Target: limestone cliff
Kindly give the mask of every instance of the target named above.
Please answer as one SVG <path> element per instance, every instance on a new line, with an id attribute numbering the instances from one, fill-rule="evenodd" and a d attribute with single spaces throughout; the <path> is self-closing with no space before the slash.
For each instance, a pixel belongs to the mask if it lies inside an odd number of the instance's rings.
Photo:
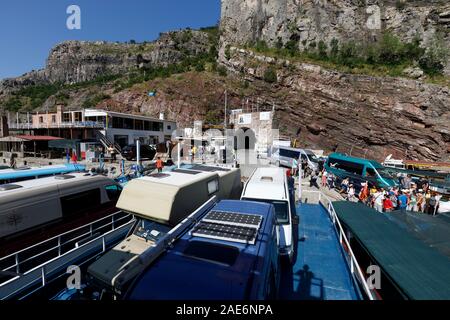
<path id="1" fill-rule="evenodd" d="M 292 0 L 222 0 L 222 11 L 221 26 L 223 47 L 227 44 L 244 44 L 262 40 L 273 46 L 279 42 L 284 44 L 291 40 L 298 42 L 299 49 L 303 50 L 313 43 L 321 41 L 329 45 L 332 39 L 337 39 L 341 43 L 349 40 L 364 41 L 376 41 L 384 31 L 389 31 L 407 42 L 417 36 L 422 42 L 422 46 L 426 47 L 432 40 L 437 32 L 441 32 L 450 44 L 450 3 L 446 0 Z M 450 64 L 447 64 L 446 73 L 450 75 Z"/>
<path id="2" fill-rule="evenodd" d="M 139 43 L 119 43 L 72 41 L 63 42 L 52 49 L 49 55 L 45 69 L 31 72 L 20 77 L 0 81 L 0 95 L 9 93 L 31 85 L 39 85 L 60 82 L 58 83 L 70 84 L 88 81 L 105 74 L 113 74 L 124 73 L 143 66 L 166 66 L 180 61 L 187 56 L 194 55 L 208 51 L 210 44 L 208 36 L 205 32 L 190 30 L 163 33 L 159 39 L 153 42 Z"/>

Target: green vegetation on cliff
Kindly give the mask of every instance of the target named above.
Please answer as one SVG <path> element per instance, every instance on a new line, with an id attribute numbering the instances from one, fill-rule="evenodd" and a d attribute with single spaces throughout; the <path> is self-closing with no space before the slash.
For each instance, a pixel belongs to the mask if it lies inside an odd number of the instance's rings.
<path id="1" fill-rule="evenodd" d="M 385 33 L 378 42 L 359 43 L 352 41 L 341 43 L 334 38 L 329 44 L 322 41 L 310 43 L 304 51 L 299 51 L 299 41 L 291 40 L 284 44 L 279 40 L 274 48 L 269 46 L 263 41 L 259 41 L 246 47 L 258 52 L 281 58 L 302 60 L 316 63 L 325 67 L 331 67 L 346 72 L 365 73 L 375 75 L 401 76 L 405 68 L 412 67 L 420 67 L 428 76 L 440 78 L 444 69 L 445 64 L 449 57 L 449 49 L 442 36 L 438 34 L 427 49 L 421 48 L 421 40 L 417 38 L 407 43 L 403 42 L 393 34 Z"/>

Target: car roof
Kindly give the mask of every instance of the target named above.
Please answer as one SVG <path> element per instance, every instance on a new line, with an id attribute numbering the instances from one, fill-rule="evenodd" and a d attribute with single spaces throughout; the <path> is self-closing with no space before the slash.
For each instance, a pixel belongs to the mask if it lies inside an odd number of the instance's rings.
<path id="1" fill-rule="evenodd" d="M 249 179 L 244 189 L 243 197 L 248 198 L 259 199 L 280 200 L 289 201 L 288 194 L 285 183 L 286 179 L 285 169 L 281 168 L 258 168 Z"/>
<path id="2" fill-rule="evenodd" d="M 192 299 L 246 299 L 252 281 L 254 268 L 265 254 L 274 224 L 274 215 L 273 206 L 269 204 L 248 201 L 222 200 L 211 210 L 233 212 L 247 214 L 257 214 L 263 216 L 262 222 L 257 240 L 254 245 L 240 243 L 222 240 L 209 239 L 186 233 L 175 243 L 174 247 L 165 253 L 137 279 L 136 284 L 130 291 L 129 298 L 133 300 L 162 299 L 187 298 Z M 235 251 L 237 255 L 230 266 L 226 264 L 185 254 L 194 245 L 209 250 L 211 255 L 220 255 Z"/>
<path id="3" fill-rule="evenodd" d="M 369 163 L 373 165 L 376 168 L 383 168 L 383 166 L 378 162 L 374 160 L 360 158 L 348 156 L 340 153 L 332 153 L 334 154 L 330 154 L 328 158 L 329 159 L 331 160 L 332 158 L 340 160 L 344 160 L 353 162 L 361 164 L 365 164 L 364 165 Z"/>

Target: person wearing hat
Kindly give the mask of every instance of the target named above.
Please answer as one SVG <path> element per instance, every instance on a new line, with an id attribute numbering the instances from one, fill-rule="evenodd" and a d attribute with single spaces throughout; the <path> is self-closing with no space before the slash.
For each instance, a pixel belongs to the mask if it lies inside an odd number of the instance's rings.
<path id="1" fill-rule="evenodd" d="M 384 194 L 384 190 L 382 189 L 377 189 L 377 192 L 373 195 L 374 201 L 374 209 L 378 211 L 379 212 L 383 212 L 383 206 Z"/>
<path id="2" fill-rule="evenodd" d="M 356 202 L 357 201 L 355 195 L 355 190 L 353 184 L 350 184 L 349 187 L 347 196 L 347 200 L 352 202 Z"/>

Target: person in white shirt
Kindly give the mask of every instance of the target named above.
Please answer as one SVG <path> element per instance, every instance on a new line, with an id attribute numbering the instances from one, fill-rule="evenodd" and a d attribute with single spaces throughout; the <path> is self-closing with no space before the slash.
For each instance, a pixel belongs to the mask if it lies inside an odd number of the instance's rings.
<path id="1" fill-rule="evenodd" d="M 349 187 L 347 197 L 348 201 L 355 202 L 357 202 L 357 198 L 355 196 L 355 190 L 353 184 L 350 184 Z"/>
<path id="2" fill-rule="evenodd" d="M 384 192 L 383 190 L 377 190 L 377 192 L 373 195 L 374 199 L 374 208 L 379 212 L 383 212 L 383 208 Z"/>

